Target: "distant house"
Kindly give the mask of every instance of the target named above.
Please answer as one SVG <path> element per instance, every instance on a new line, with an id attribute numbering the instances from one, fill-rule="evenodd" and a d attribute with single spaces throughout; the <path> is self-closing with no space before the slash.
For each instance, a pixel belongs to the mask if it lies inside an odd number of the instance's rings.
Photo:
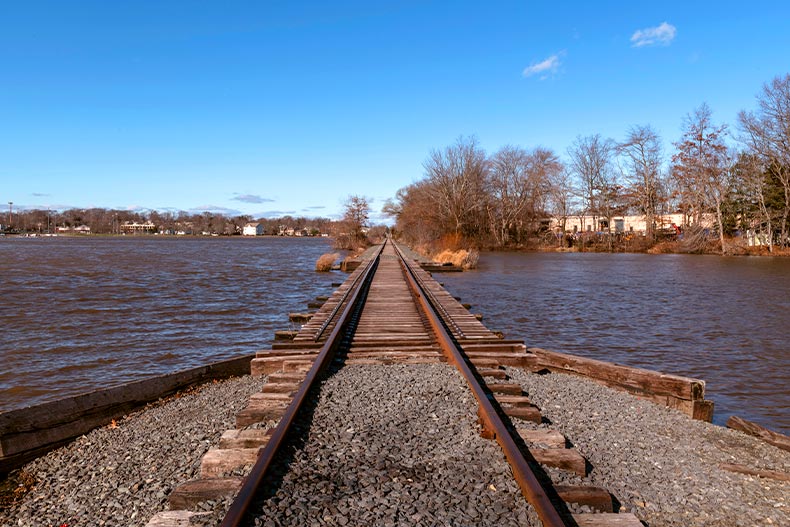
<path id="1" fill-rule="evenodd" d="M 92 229 L 86 225 L 78 225 L 80 226 L 70 227 L 64 226 L 56 227 L 56 231 L 60 233 L 67 233 L 90 234 Z"/>
<path id="2" fill-rule="evenodd" d="M 153 222 L 149 221 L 141 223 L 134 221 L 124 221 L 120 227 L 121 231 L 125 234 L 152 233 L 156 230 L 156 226 Z"/>
<path id="3" fill-rule="evenodd" d="M 242 231 L 242 235 L 247 236 L 259 236 L 264 234 L 264 228 L 262 224 L 258 223 L 248 223 L 244 225 Z"/>

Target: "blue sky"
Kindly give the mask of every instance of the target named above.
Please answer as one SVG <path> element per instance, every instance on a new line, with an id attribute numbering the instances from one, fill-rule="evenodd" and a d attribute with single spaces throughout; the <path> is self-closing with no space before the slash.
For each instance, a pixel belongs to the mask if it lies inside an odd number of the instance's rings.
<path id="1" fill-rule="evenodd" d="M 762 84 L 790 71 L 790 2 L 725 2 L 436 2 L 92 1 L 0 1 L 0 203 L 11 201 L 22 207 L 102 207 L 224 211 L 229 214 L 334 216 L 349 193 L 370 197 L 375 210 L 398 190 L 423 176 L 422 164 L 431 149 L 449 145 L 462 135 L 475 135 L 489 153 L 506 144 L 550 147 L 563 155 L 575 136 L 596 133 L 622 140 L 629 126 L 650 123 L 661 133 L 668 151 L 679 136 L 683 117 L 704 101 L 712 107 L 715 119 L 735 127 L 738 110 L 751 109 Z"/>

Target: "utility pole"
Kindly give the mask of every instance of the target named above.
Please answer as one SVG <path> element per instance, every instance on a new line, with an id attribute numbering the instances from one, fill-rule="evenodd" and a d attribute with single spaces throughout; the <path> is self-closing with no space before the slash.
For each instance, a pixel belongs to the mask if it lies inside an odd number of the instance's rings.
<path id="1" fill-rule="evenodd" d="M 10 230 L 12 215 L 12 210 L 13 202 L 9 201 L 8 204 L 9 204 L 8 223 L 6 230 Z"/>

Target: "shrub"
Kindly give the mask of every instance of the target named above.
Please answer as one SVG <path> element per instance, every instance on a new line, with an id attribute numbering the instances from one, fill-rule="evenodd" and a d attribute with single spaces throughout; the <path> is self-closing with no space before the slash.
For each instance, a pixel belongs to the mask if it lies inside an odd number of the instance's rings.
<path id="1" fill-rule="evenodd" d="M 479 258 L 479 251 L 472 249 L 470 250 L 460 249 L 455 251 L 449 250 L 445 250 L 434 256 L 434 260 L 441 263 L 451 263 L 455 266 L 464 268 L 465 269 L 471 269 L 476 268 Z"/>
<path id="2" fill-rule="evenodd" d="M 331 270 L 335 262 L 339 257 L 339 253 L 327 253 L 320 256 L 317 261 L 315 267 L 316 271 L 323 272 L 327 272 Z"/>

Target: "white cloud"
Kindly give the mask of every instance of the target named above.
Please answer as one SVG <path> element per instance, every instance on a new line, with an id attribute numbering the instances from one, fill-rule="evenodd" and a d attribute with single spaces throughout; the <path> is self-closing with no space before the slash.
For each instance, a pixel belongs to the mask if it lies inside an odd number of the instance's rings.
<path id="1" fill-rule="evenodd" d="M 236 194 L 235 197 L 231 198 L 233 200 L 247 203 L 256 204 L 271 202 L 275 201 L 272 199 L 264 198 L 258 195 L 248 194 Z"/>
<path id="2" fill-rule="evenodd" d="M 632 47 L 654 46 L 658 45 L 667 46 L 673 41 L 676 35 L 677 31 L 676 27 L 666 22 L 662 22 L 659 26 L 637 30 L 631 37 Z"/>
<path id="3" fill-rule="evenodd" d="M 534 63 L 523 70 L 522 75 L 525 77 L 529 77 L 535 75 L 541 75 L 539 80 L 543 80 L 554 74 L 558 71 L 561 64 L 560 59 L 564 54 L 564 51 L 552 55 L 540 62 Z"/>

